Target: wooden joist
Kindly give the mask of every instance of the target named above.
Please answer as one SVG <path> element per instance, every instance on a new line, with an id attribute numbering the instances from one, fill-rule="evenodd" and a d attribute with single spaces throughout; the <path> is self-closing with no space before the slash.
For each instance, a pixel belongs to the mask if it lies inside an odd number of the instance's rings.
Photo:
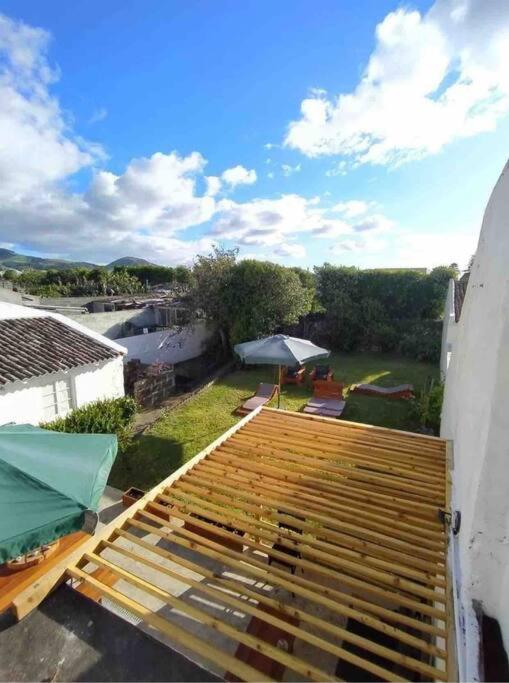
<path id="1" fill-rule="evenodd" d="M 330 657 L 341 659 L 380 679 L 392 681 L 418 676 L 428 680 L 447 681 L 455 665 L 450 651 L 452 610 L 447 569 L 447 534 L 438 512 L 448 506 L 446 442 L 436 438 L 312 416 L 263 408 L 247 416 L 228 432 L 121 515 L 41 585 L 35 588 L 16 606 L 22 615 L 64 576 L 131 611 L 175 645 L 192 650 L 221 676 L 228 670 L 243 680 L 271 680 L 231 654 L 241 644 L 291 670 L 302 680 L 334 680 L 334 669 L 322 667 Z M 280 649 L 244 628 L 251 617 L 307 645 L 308 659 Z M 373 637 L 360 636 L 346 628 L 351 619 L 396 643 L 388 648 Z M 171 580 L 218 606 L 214 615 L 180 590 L 171 591 Z M 153 600 L 188 618 L 177 622 L 154 611 Z M 193 634 L 193 619 L 217 635 L 215 640 Z M 228 611 L 246 617 L 239 622 L 221 618 Z M 114 587 L 99 579 L 104 575 L 117 577 Z"/>

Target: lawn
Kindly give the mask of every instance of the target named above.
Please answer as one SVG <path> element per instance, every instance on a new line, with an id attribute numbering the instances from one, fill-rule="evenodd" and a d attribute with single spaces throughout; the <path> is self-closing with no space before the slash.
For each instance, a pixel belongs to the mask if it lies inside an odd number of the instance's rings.
<path id="1" fill-rule="evenodd" d="M 275 373 L 274 368 L 260 366 L 234 372 L 226 376 L 181 407 L 166 413 L 138 439 L 127 453 L 119 455 L 112 471 L 109 484 L 124 489 L 132 485 L 147 489 L 153 486 L 192 457 L 235 423 L 240 418 L 233 413 L 241 402 L 254 392 L 260 381 L 274 381 Z M 418 393 L 428 377 L 438 378 L 438 368 L 432 365 L 384 354 L 354 354 L 332 353 L 329 362 L 334 371 L 335 379 L 343 382 L 347 387 L 352 384 L 374 382 L 383 386 L 412 383 Z M 385 426 L 400 429 L 413 430 L 418 426 L 412 417 L 411 402 L 356 395 L 348 395 L 342 419 Z M 301 409 L 311 394 L 311 387 L 307 384 L 303 387 L 290 386 L 282 387 L 281 408 L 297 411 Z"/>

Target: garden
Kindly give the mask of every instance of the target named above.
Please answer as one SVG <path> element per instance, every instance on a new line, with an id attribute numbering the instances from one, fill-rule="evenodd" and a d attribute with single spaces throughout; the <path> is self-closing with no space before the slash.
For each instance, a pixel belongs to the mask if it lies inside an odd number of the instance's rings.
<path id="1" fill-rule="evenodd" d="M 254 366 L 247 369 L 239 369 L 223 377 L 181 407 L 167 412 L 150 428 L 134 440 L 130 447 L 118 456 L 110 477 L 110 484 L 123 490 L 133 485 L 147 490 L 182 465 L 240 419 L 234 412 L 242 402 L 255 391 L 259 382 L 275 382 L 275 369 L 269 366 Z M 375 383 L 382 386 L 390 386 L 408 382 L 414 385 L 417 397 L 432 379 L 439 379 L 436 365 L 382 353 L 345 353 L 333 352 L 328 362 L 333 370 L 335 379 L 345 384 L 346 405 L 342 419 L 413 431 L 420 427 L 419 400 L 409 401 L 349 394 L 349 386 L 359 383 Z M 282 386 L 281 409 L 300 411 L 313 392 L 309 383 L 305 382 L 303 386 Z"/>

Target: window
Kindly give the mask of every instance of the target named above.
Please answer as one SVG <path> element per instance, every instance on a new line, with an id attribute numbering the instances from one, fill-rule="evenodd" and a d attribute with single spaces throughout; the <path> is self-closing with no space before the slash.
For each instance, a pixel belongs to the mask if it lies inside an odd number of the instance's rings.
<path id="1" fill-rule="evenodd" d="M 42 388 L 42 395 L 43 415 L 45 421 L 50 421 L 60 416 L 64 416 L 72 409 L 73 405 L 70 378 L 56 381 L 43 387 Z"/>

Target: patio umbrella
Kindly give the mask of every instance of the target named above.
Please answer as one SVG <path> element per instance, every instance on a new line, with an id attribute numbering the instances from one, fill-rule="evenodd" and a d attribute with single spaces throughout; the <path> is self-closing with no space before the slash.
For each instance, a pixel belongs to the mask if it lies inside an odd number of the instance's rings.
<path id="1" fill-rule="evenodd" d="M 266 364 L 278 366 L 278 408 L 280 404 L 281 374 L 281 366 L 301 364 L 311 360 L 325 358 L 330 355 L 330 351 L 317 346 L 308 340 L 292 337 L 282 334 L 272 336 L 235 345 L 233 351 L 247 364 Z"/>
<path id="2" fill-rule="evenodd" d="M 0 428 L 0 564 L 4 563 L 83 527 L 86 510 L 96 511 L 117 452 L 117 439 L 115 435 L 61 433 L 26 425 L 7 425 Z"/>

